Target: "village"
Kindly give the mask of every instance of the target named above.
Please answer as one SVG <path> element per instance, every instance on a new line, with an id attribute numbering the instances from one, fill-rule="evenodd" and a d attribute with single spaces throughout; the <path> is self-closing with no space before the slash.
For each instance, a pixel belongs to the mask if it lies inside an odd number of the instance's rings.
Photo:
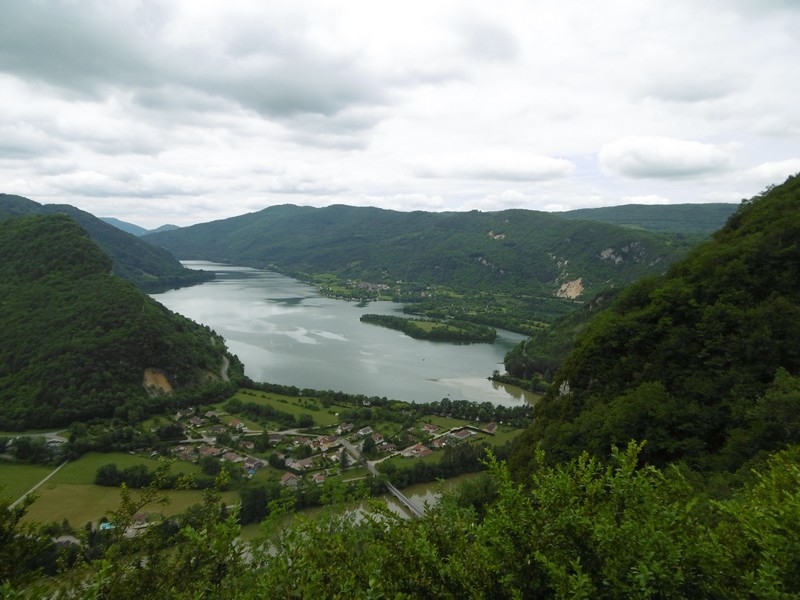
<path id="1" fill-rule="evenodd" d="M 480 425 L 464 424 L 445 428 L 433 423 L 427 423 L 404 430 L 402 436 L 394 435 L 391 440 L 368 424 L 359 428 L 350 422 L 343 422 L 333 426 L 289 429 L 285 430 L 253 430 L 241 419 L 218 410 L 209 410 L 199 415 L 199 409 L 191 408 L 176 412 L 171 419 L 183 430 L 184 438 L 171 447 L 170 454 L 183 461 L 198 464 L 204 459 L 214 459 L 224 463 L 240 466 L 245 478 L 253 478 L 261 469 L 283 470 L 280 481 L 283 486 L 295 487 L 303 480 L 320 485 L 330 477 L 347 476 L 348 472 L 367 467 L 369 472 L 375 474 L 379 463 L 391 458 L 422 459 L 446 448 L 465 443 L 477 436 L 494 436 L 499 426 L 494 422 Z M 403 446 L 398 446 L 399 439 L 403 440 Z"/>

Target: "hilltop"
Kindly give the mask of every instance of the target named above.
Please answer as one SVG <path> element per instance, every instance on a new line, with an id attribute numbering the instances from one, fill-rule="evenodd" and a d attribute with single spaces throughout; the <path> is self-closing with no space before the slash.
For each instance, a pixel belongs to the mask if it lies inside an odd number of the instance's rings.
<path id="1" fill-rule="evenodd" d="M 540 445 L 553 460 L 565 460 L 586 451 L 604 456 L 613 444 L 622 445 L 631 439 L 647 440 L 641 459 L 657 466 L 679 461 L 702 471 L 735 471 L 765 453 L 800 440 L 800 210 L 800 177 L 796 176 L 745 203 L 709 241 L 697 247 L 660 277 L 646 277 L 624 290 L 608 308 L 591 320 L 555 377 L 549 395 L 536 406 L 533 426 L 526 433 L 514 461 L 521 473 L 527 470 L 534 448 Z"/>
<path id="2" fill-rule="evenodd" d="M 593 220 L 648 230 L 688 235 L 707 236 L 718 230 L 737 209 L 738 205 L 734 203 L 707 203 L 701 204 L 651 205 L 632 204 L 608 207 L 578 209 L 557 213 L 564 218 L 574 220 Z"/>
<path id="3" fill-rule="evenodd" d="M 165 391 L 199 389 L 220 380 L 220 367 L 227 353 L 222 339 L 209 329 L 173 313 L 112 273 L 112 262 L 73 219 L 63 214 L 26 216 L 0 221 L 0 299 L 0 430 L 62 426 L 76 421 L 108 416 L 141 416 L 166 401 Z M 233 372 L 238 373 L 242 366 L 234 359 Z"/>
<path id="4" fill-rule="evenodd" d="M 67 214 L 79 223 L 97 245 L 101 247 L 112 260 L 114 273 L 145 291 L 156 291 L 200 283 L 214 278 L 212 273 L 188 269 L 182 266 L 176 258 L 164 249 L 145 242 L 135 235 L 123 231 L 105 222 L 91 214 L 69 205 L 43 205 L 23 197 L 0 193 L 0 220 L 8 219 L 31 214 Z"/>
<path id="5" fill-rule="evenodd" d="M 685 254 L 692 243 L 677 236 L 634 229 L 593 221 L 571 221 L 549 213 L 525 210 L 511 210 L 485 213 L 477 211 L 458 213 L 404 212 L 338 205 L 321 208 L 282 205 L 245 215 L 145 236 L 147 240 L 164 247 L 182 259 L 204 259 L 272 269 L 298 278 L 314 280 L 327 275 L 339 281 L 357 281 L 386 286 L 396 294 L 422 289 L 429 296 L 435 287 L 463 293 L 484 293 L 568 300 L 586 298 L 607 287 L 621 287 L 646 274 L 663 272 L 667 266 Z"/>

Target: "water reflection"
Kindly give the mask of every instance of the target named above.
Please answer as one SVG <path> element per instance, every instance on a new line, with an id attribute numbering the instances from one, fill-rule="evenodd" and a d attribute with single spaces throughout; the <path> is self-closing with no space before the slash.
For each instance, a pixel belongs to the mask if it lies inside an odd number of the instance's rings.
<path id="1" fill-rule="evenodd" d="M 320 296 L 312 286 L 270 271 L 186 260 L 186 266 L 215 271 L 217 278 L 201 285 L 152 295 L 155 299 L 171 309 L 214 329 L 225 338 L 229 347 L 245 364 L 246 374 L 254 380 L 323 390 L 327 389 L 410 401 L 431 402 L 445 398 L 510 405 L 529 401 L 533 398 L 521 390 L 489 381 L 488 376 L 496 369 L 502 371 L 504 354 L 524 337 L 500 329 L 495 343 L 458 345 L 412 339 L 397 331 L 359 322 L 360 315 L 367 313 L 402 315 L 402 305 L 390 302 L 370 302 L 367 306 Z"/>

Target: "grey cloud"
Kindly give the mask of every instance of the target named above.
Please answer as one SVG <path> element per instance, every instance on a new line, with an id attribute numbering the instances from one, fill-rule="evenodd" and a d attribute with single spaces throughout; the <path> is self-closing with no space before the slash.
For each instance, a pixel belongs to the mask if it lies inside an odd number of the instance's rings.
<path id="1" fill-rule="evenodd" d="M 133 85 L 145 85 L 154 81 L 152 74 L 152 59 L 145 41 L 134 36 L 136 29 L 111 13 L 110 7 L 99 3 L 76 4 L 63 2 L 14 2 L 4 6 L 3 17 L 0 21 L 0 69 L 28 80 L 40 81 L 77 94 L 95 96 L 110 83 Z"/>
<path id="2" fill-rule="evenodd" d="M 732 155 L 714 145 L 691 141 L 654 137 L 631 137 L 614 141 L 603 146 L 599 154 L 600 163 L 606 172 L 633 178 L 680 178 L 721 172 L 728 168 L 732 160 Z"/>
<path id="3" fill-rule="evenodd" d="M 215 99 L 232 101 L 263 116 L 280 118 L 305 113 L 332 115 L 354 104 L 379 103 L 385 100 L 371 74 L 362 71 L 356 61 L 315 47 L 304 39 L 304 31 L 290 31 L 273 22 L 255 23 L 240 22 L 222 31 L 229 37 L 216 45 L 170 40 L 166 32 L 170 24 L 140 5 L 129 13 L 112 3 L 19 2 L 5 7 L 0 26 L 0 69 L 29 81 L 39 81 L 71 93 L 99 98 L 111 88 L 132 90 L 134 97 L 148 107 L 215 109 Z M 168 93 L 185 88 L 172 99 Z"/>
<path id="4" fill-rule="evenodd" d="M 735 78 L 722 74 L 718 68 L 715 73 L 707 70 L 682 73 L 655 73 L 651 79 L 642 85 L 642 96 L 670 102 L 693 103 L 721 99 L 736 91 L 739 86 Z"/>
<path id="5" fill-rule="evenodd" d="M 499 61 L 506 61 L 515 59 L 519 54 L 519 44 L 513 32 L 508 28 L 492 22 L 481 19 L 464 19 L 460 32 L 463 38 L 463 44 L 466 51 L 473 57 L 484 60 Z"/>
<path id="6" fill-rule="evenodd" d="M 367 147 L 368 139 L 365 134 L 375 126 L 385 116 L 382 111 L 371 108 L 365 108 L 355 107 L 331 116 L 309 113 L 293 116 L 287 123 L 290 133 L 286 136 L 292 141 L 302 145 L 349 150 L 363 149 Z"/>
<path id="7" fill-rule="evenodd" d="M 441 158 L 425 158 L 418 161 L 413 167 L 414 174 L 420 177 L 431 178 L 479 179 L 507 181 L 538 181 L 565 177 L 575 169 L 574 162 L 561 158 L 554 158 L 546 156 L 502 153 L 498 152 L 475 155 L 456 156 Z"/>
<path id="8" fill-rule="evenodd" d="M 0 124 L 0 159 L 25 160 L 35 157 L 59 153 L 62 148 L 60 142 L 38 128 L 25 124 L 16 123 L 12 124 Z"/>
<path id="9" fill-rule="evenodd" d="M 156 172 L 142 175 L 137 172 L 122 172 L 111 175 L 92 171 L 78 171 L 50 178 L 49 182 L 52 186 L 67 194 L 87 197 L 160 198 L 174 196 L 197 196 L 206 190 L 202 183 L 190 177 Z"/>

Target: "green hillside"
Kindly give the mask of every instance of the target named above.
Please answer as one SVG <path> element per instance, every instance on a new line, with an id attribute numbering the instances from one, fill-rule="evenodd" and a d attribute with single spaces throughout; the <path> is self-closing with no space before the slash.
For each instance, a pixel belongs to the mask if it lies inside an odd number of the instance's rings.
<path id="1" fill-rule="evenodd" d="M 121 230 L 136 236 L 138 237 L 149 233 L 149 230 L 131 223 L 126 222 L 112 217 L 99 217 L 100 220 Z"/>
<path id="2" fill-rule="evenodd" d="M 172 313 L 123 280 L 112 275 L 112 263 L 72 218 L 58 214 L 29 216 L 0 221 L 0 303 L 0 430 L 62 426 L 76 421 L 112 415 L 122 407 L 141 413 L 143 407 L 164 401 L 157 395 L 148 395 L 143 384 L 146 369 L 163 375 L 174 390 L 194 388 L 219 380 L 225 345 L 211 330 Z"/>
<path id="3" fill-rule="evenodd" d="M 665 276 L 643 278 L 622 293 L 611 307 L 592 320 L 555 378 L 551 393 L 536 408 L 535 420 L 514 462 L 524 472 L 534 449 L 539 443 L 553 460 L 564 460 L 586 450 L 599 455 L 607 454 L 612 444 L 624 445 L 631 439 L 647 440 L 641 458 L 658 466 L 679 460 L 701 471 L 733 471 L 763 453 L 800 440 L 800 213 L 800 177 L 794 177 L 745 203 L 718 233 L 671 268 Z"/>
<path id="4" fill-rule="evenodd" d="M 579 308 L 556 320 L 551 326 L 534 333 L 531 337 L 519 343 L 506 354 L 504 364 L 507 373 L 515 379 L 527 381 L 539 376 L 549 382 L 573 347 L 576 341 L 594 317 L 601 311 L 607 308 L 619 294 L 621 290 L 610 290 L 599 294 Z"/>
<path id="5" fill-rule="evenodd" d="M 633 204 L 618 206 L 574 210 L 557 213 L 564 218 L 574 220 L 592 220 L 655 231 L 703 236 L 708 236 L 723 226 L 726 221 L 737 209 L 738 205 L 734 203 L 709 203 L 703 204 L 653 205 L 641 205 Z"/>
<path id="6" fill-rule="evenodd" d="M 403 282 L 426 286 L 446 286 L 455 290 L 554 296 L 559 294 L 585 298 L 605 287 L 624 285 L 645 274 L 662 271 L 686 252 L 688 244 L 671 236 L 635 230 L 598 222 L 569 221 L 548 213 L 524 210 L 454 213 L 399 212 L 373 208 L 338 206 L 318 208 L 283 205 L 228 219 L 146 236 L 147 240 L 163 246 L 182 259 L 206 259 L 274 269 L 295 276 L 326 273 L 340 278 L 392 285 Z M 575 281 L 570 293 L 562 285 Z"/>
<path id="7" fill-rule="evenodd" d="M 159 227 L 153 230 L 149 230 L 134 224 L 130 223 L 111 217 L 100 217 L 100 220 L 111 225 L 121 230 L 132 234 L 138 237 L 151 233 L 173 230 L 179 228 L 176 225 L 166 224 Z"/>
<path id="8" fill-rule="evenodd" d="M 114 273 L 145 291 L 157 291 L 177 287 L 196 284 L 213 279 L 213 273 L 187 269 L 173 256 L 162 248 L 144 242 L 135 235 L 123 231 L 86 212 L 69 205 L 42 205 L 23 197 L 5 194 L 0 194 L 0 220 L 31 214 L 67 214 L 80 224 L 87 232 L 94 242 L 104 250 L 112 260 Z"/>

